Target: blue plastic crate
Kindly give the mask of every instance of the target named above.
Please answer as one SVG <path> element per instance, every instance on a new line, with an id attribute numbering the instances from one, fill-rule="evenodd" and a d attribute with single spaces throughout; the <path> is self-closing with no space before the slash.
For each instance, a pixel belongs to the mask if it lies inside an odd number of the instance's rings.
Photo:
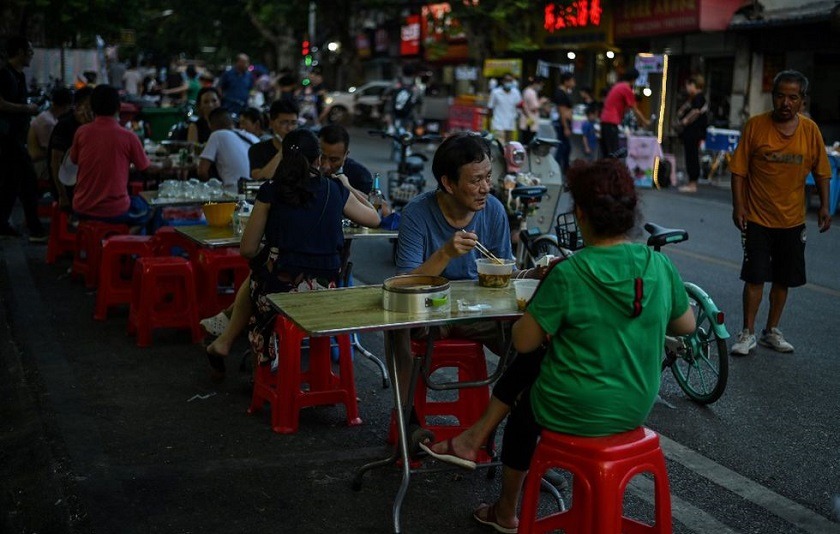
<path id="1" fill-rule="evenodd" d="M 712 151 L 722 151 L 733 152 L 735 149 L 740 139 L 741 133 L 739 130 L 722 129 L 711 127 L 707 129 L 705 143 L 705 149 Z"/>

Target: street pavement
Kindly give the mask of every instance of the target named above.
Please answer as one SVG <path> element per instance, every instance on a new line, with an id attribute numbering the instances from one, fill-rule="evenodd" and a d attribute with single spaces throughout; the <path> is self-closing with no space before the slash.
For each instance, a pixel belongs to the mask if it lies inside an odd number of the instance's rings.
<path id="1" fill-rule="evenodd" d="M 141 349 L 125 333 L 127 310 L 118 310 L 102 323 L 92 320 L 95 295 L 66 276 L 69 260 L 46 266 L 44 246 L 0 240 L 0 479 L 0 532 L 18 533 L 377 532 L 390 532 L 391 504 L 399 483 L 399 471 L 389 468 L 369 472 L 359 493 L 350 488 L 355 468 L 388 453 L 385 438 L 392 400 L 375 365 L 357 355 L 355 369 L 362 426 L 346 427 L 342 406 L 303 409 L 298 434 L 281 435 L 271 432 L 268 414 L 246 415 L 250 399 L 249 374 L 237 371 L 237 358 L 231 358 L 225 383 L 211 383 L 201 347 L 190 343 L 186 333 L 166 331 L 155 334 L 153 347 Z M 669 473 L 676 534 L 756 533 L 823 534 L 840 531 L 834 511 L 840 490 L 840 437 L 836 327 L 840 295 L 840 228 L 818 235 L 810 212 L 807 256 L 809 285 L 791 291 L 782 326 L 797 352 L 785 356 L 760 347 L 749 357 L 732 358 L 729 384 L 723 398 L 707 408 L 690 403 L 667 373 L 648 425 L 662 435 Z M 740 239 L 730 220 L 729 192 L 725 184 L 703 184 L 698 195 L 681 195 L 672 190 L 642 192 L 644 220 L 689 230 L 690 240 L 665 250 L 685 278 L 703 286 L 726 314 L 726 326 L 733 335 L 740 329 Z M 401 514 L 404 532 L 489 532 L 470 518 L 471 509 L 497 495 L 500 479 L 481 471 L 423 473 L 413 477 Z M 352 254 L 356 283 L 377 283 L 394 272 L 389 242 L 372 240 L 355 242 Z M 383 175 L 392 166 L 388 144 L 353 128 L 350 154 Z M 626 504 L 628 513 L 643 518 L 652 516 L 652 481 L 640 476 L 631 483 Z M 361 335 L 362 344 L 376 354 L 383 355 L 381 334 Z M 240 354 L 246 345 L 241 339 L 233 353 Z"/>

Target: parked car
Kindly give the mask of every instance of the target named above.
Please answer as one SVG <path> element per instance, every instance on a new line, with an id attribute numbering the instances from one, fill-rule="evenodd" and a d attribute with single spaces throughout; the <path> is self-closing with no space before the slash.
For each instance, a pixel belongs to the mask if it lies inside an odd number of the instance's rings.
<path id="1" fill-rule="evenodd" d="M 325 113 L 328 122 L 344 123 L 349 121 L 368 120 L 379 123 L 383 114 L 383 99 L 392 86 L 393 82 L 385 80 L 367 82 L 359 87 L 351 87 L 345 92 L 340 91 L 330 92 L 325 99 Z"/>

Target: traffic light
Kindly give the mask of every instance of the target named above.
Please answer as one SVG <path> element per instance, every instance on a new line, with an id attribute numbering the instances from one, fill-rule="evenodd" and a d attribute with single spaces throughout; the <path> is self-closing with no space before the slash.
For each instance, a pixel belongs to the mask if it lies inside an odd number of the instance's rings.
<path id="1" fill-rule="evenodd" d="M 310 42 L 307 38 L 302 41 L 301 53 L 303 57 L 304 64 L 308 67 L 312 65 L 312 58 Z"/>

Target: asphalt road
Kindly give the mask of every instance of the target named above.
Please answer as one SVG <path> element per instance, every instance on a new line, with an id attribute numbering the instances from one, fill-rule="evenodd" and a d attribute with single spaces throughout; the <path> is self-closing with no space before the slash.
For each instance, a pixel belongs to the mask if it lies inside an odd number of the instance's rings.
<path id="1" fill-rule="evenodd" d="M 0 240 L 0 392 L 0 532 L 186 533 L 191 532 L 388 532 L 391 503 L 399 482 L 396 469 L 368 472 L 361 492 L 351 492 L 350 481 L 356 467 L 385 453 L 384 437 L 391 406 L 390 390 L 382 390 L 378 368 L 357 355 L 356 378 L 362 427 L 345 427 L 342 407 L 304 409 L 298 434 L 281 436 L 270 432 L 267 415 L 245 416 L 250 397 L 248 375 L 231 370 L 222 386 L 210 383 L 201 350 L 179 332 L 160 332 L 151 348 L 140 349 L 125 335 L 125 310 L 100 323 L 92 321 L 94 295 L 64 275 L 68 261 L 44 265 L 44 247 Z M 840 431 L 836 417 L 840 406 L 835 377 L 840 375 L 836 338 L 840 293 L 840 227 L 818 235 L 810 213 L 807 255 L 809 285 L 792 291 L 781 327 L 797 352 L 785 356 L 760 347 L 750 357 L 732 358 L 729 384 L 723 398 L 706 408 L 689 402 L 668 374 L 648 424 L 663 436 L 673 500 L 674 533 L 840 533 L 835 506 L 840 490 Z M 667 191 L 644 191 L 643 219 L 689 230 L 690 240 L 666 250 L 685 278 L 703 286 L 727 315 L 726 326 L 733 335 L 740 329 L 740 239 L 731 222 L 727 189 L 706 184 L 694 197 Z M 499 477 L 487 480 L 485 471 L 428 473 L 414 477 L 402 510 L 405 532 L 487 532 L 471 521 L 470 510 L 497 495 Z M 358 241 L 352 255 L 357 283 L 376 283 L 393 273 L 389 242 Z M 376 171 L 391 169 L 389 145 L 354 129 L 350 153 Z M 632 482 L 626 505 L 631 515 L 650 516 L 651 481 L 639 476 Z M 382 355 L 382 335 L 362 335 L 363 345 Z M 766 300 L 758 323 L 766 316 Z"/>

